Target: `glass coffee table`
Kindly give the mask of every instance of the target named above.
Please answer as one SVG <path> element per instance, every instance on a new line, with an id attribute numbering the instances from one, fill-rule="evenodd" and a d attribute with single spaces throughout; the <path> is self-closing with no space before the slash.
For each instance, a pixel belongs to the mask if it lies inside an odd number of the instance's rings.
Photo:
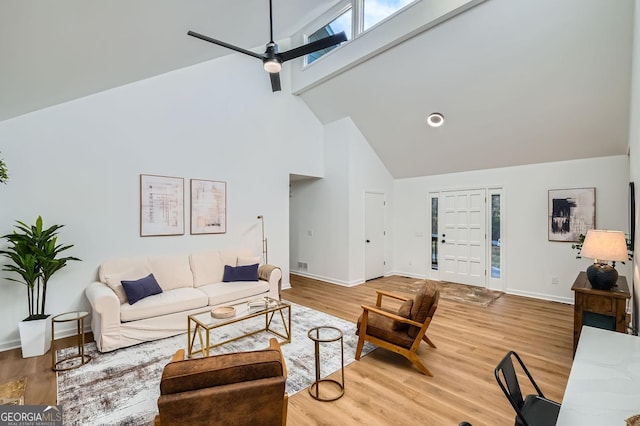
<path id="1" fill-rule="evenodd" d="M 188 316 L 188 357 L 192 359 L 193 355 L 209 356 L 212 348 L 249 336 L 262 332 L 269 332 L 283 339 L 280 344 L 291 343 L 291 305 L 283 301 L 266 297 L 262 299 L 229 306 L 235 309 L 234 315 L 224 318 L 217 318 L 212 315 L 212 309 L 197 313 Z M 236 337 L 222 341 L 211 342 L 211 332 L 216 329 L 254 318 L 264 316 L 264 326 L 255 330 L 246 331 Z M 281 322 L 282 331 L 274 330 L 274 316 L 277 322 Z M 200 345 L 199 349 L 194 348 L 197 337 Z"/>

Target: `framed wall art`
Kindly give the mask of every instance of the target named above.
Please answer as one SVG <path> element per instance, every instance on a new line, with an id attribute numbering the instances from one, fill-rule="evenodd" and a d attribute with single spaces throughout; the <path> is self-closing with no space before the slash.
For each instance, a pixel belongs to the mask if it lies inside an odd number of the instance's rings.
<path id="1" fill-rule="evenodd" d="M 184 179 L 179 177 L 172 177 L 140 174 L 140 233 L 141 237 L 153 236 L 184 235 Z"/>
<path id="2" fill-rule="evenodd" d="M 191 179 L 191 235 L 204 234 L 211 234 L 226 233 L 226 182 L 196 179 Z"/>
<path id="3" fill-rule="evenodd" d="M 548 190 L 548 237 L 549 241 L 578 242 L 580 234 L 586 234 L 587 230 L 595 228 L 595 213 L 596 209 L 595 198 L 595 188 L 579 188 L 575 189 L 570 189 Z"/>

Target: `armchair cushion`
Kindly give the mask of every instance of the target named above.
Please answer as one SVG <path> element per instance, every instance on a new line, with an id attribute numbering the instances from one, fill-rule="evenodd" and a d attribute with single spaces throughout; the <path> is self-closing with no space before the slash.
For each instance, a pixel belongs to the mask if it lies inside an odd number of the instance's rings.
<path id="1" fill-rule="evenodd" d="M 406 318 L 411 319 L 411 310 L 413 306 L 413 299 L 408 299 L 401 305 L 396 315 Z M 392 327 L 394 331 L 406 331 L 410 325 L 394 320 Z"/>
<path id="2" fill-rule="evenodd" d="M 183 392 L 231 384 L 251 380 L 255 380 L 283 375 L 283 369 L 280 352 L 276 350 L 262 350 L 258 351 L 226 354 L 194 360 L 186 360 L 168 364 L 164 369 L 160 385 L 162 395 Z"/>
<path id="3" fill-rule="evenodd" d="M 396 321 L 390 318 L 371 311 L 368 313 L 366 334 L 370 335 L 392 343 L 405 348 L 409 348 L 415 340 L 405 332 L 392 330 Z M 356 334 L 359 335 L 360 324 L 362 319 L 362 315 L 358 320 Z"/>
<path id="4" fill-rule="evenodd" d="M 226 386 L 209 388 L 160 396 L 158 403 L 160 425 L 227 425 L 250 426 L 259 425 L 272 426 L 285 424 L 283 408 L 285 391 L 285 376 L 280 376 L 245 382 L 234 383 Z"/>
<path id="5" fill-rule="evenodd" d="M 170 363 L 165 366 L 160 385 L 161 394 L 158 400 L 159 414 L 156 418 L 155 425 L 226 425 L 251 426 L 258 425 L 273 426 L 286 424 L 286 417 L 288 398 L 285 390 L 286 380 L 286 366 L 277 340 L 272 338 L 268 349 L 249 352 L 239 352 L 194 359 L 183 360 L 184 350 L 178 351 Z"/>
<path id="6" fill-rule="evenodd" d="M 435 299 L 437 288 L 436 284 L 432 282 L 427 282 L 418 292 L 415 297 L 413 305 L 411 309 L 411 319 L 417 322 L 423 323 L 427 317 Z M 419 327 L 411 326 L 408 331 L 409 337 L 416 337 L 419 331 Z"/>

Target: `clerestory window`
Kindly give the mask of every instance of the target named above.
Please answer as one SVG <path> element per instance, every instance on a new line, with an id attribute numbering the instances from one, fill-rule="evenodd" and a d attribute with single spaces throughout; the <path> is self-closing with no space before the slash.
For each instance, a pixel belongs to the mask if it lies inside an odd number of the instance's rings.
<path id="1" fill-rule="evenodd" d="M 329 23 L 308 36 L 307 43 L 315 41 L 344 31 L 349 41 L 352 37 L 352 9 L 351 7 Z M 308 65 L 338 46 L 336 45 L 312 53 L 306 56 L 306 62 Z"/>
<path id="2" fill-rule="evenodd" d="M 393 15 L 408 5 L 421 0 L 351 0 L 345 2 L 346 6 L 345 10 L 337 17 L 308 36 L 307 37 L 307 43 L 344 31 L 348 40 L 358 36 L 380 22 Z M 305 64 L 307 65 L 312 63 L 338 46 L 333 46 L 305 56 Z"/>
<path id="3" fill-rule="evenodd" d="M 414 2 L 414 0 L 362 0 L 363 8 L 363 31 L 365 31 L 386 18 L 392 15 L 407 5 Z"/>

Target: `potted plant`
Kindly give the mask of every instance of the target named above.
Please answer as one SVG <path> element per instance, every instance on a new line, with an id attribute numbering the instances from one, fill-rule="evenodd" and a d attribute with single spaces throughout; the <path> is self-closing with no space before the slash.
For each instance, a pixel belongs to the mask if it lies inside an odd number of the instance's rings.
<path id="1" fill-rule="evenodd" d="M 5 162 L 4 162 L 2 158 L 0 158 L 0 183 L 5 183 L 7 182 L 9 178 L 8 174 L 8 170 Z"/>
<path id="2" fill-rule="evenodd" d="M 7 277 L 8 280 L 26 285 L 29 316 L 19 323 L 23 357 L 42 355 L 49 350 L 51 342 L 51 323 L 48 319 L 49 315 L 45 313 L 47 290 L 49 281 L 56 272 L 66 266 L 67 262 L 80 259 L 73 257 L 59 257 L 60 254 L 74 245 L 63 245 L 57 243 L 57 232 L 65 225 L 54 225 L 46 229 L 43 228 L 43 219 L 39 216 L 36 221 L 35 225 L 29 226 L 18 220 L 17 230 L 1 237 L 9 241 L 9 247 L 5 250 L 0 250 L 0 254 L 10 259 L 12 263 L 4 266 L 3 270 L 17 274 L 19 278 Z"/>

